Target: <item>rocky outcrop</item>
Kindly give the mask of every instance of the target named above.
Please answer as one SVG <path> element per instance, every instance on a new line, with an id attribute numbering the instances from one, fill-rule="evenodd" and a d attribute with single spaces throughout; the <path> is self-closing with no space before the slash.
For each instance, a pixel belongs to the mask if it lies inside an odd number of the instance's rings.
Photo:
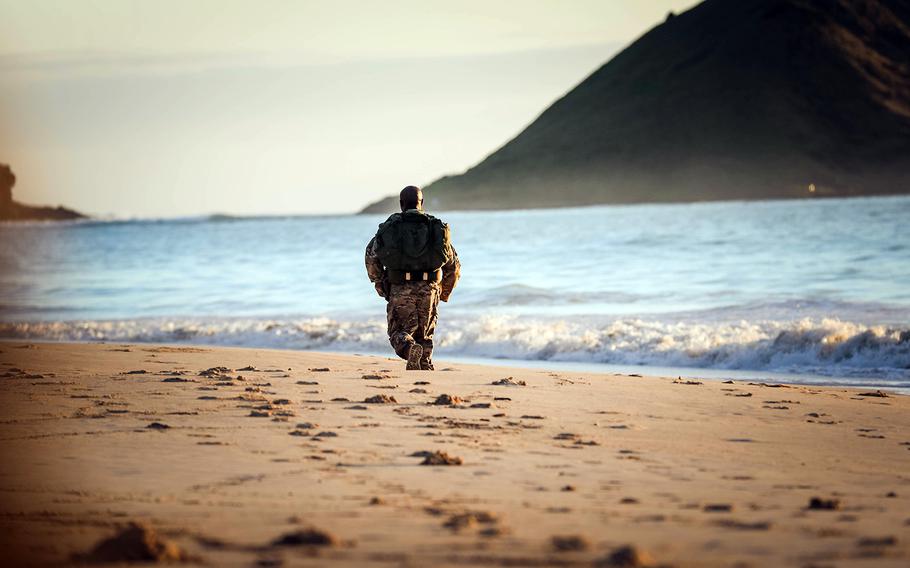
<path id="1" fill-rule="evenodd" d="M 12 189 L 16 182 L 16 177 L 11 168 L 5 164 L 0 164 L 0 220 L 69 220 L 85 218 L 86 216 L 73 210 L 61 206 L 55 207 L 45 207 L 24 205 L 13 200 L 12 195 Z"/>

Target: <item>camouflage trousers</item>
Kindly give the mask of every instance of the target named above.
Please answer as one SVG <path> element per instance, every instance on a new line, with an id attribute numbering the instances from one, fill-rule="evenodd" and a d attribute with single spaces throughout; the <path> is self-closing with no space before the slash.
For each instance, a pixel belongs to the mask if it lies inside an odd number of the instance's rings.
<path id="1" fill-rule="evenodd" d="M 415 343 L 420 344 L 423 348 L 422 363 L 431 363 L 433 344 L 433 336 L 437 322 L 440 285 L 435 282 L 413 282 L 400 284 L 392 284 L 388 295 L 387 314 L 389 340 L 397 355 L 406 360 L 410 346 Z"/>

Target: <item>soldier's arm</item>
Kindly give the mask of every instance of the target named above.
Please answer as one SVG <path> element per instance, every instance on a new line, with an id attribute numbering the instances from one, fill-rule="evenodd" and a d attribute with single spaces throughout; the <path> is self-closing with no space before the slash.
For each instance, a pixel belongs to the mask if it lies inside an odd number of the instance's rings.
<path id="1" fill-rule="evenodd" d="M 380 296 L 385 298 L 386 294 L 384 289 L 385 285 L 385 271 L 375 252 L 375 236 L 367 245 L 365 252 L 365 265 L 368 277 L 376 289 Z"/>
<path id="2" fill-rule="evenodd" d="M 447 302 L 460 276 L 461 265 L 454 247 L 452 247 L 452 258 L 443 265 L 441 269 L 443 273 L 441 283 L 441 289 L 440 300 Z"/>

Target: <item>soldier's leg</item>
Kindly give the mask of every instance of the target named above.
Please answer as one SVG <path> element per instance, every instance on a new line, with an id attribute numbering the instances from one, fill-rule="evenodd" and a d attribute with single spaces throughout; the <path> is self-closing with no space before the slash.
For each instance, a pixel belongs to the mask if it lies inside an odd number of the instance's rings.
<path id="1" fill-rule="evenodd" d="M 423 347 L 423 352 L 421 360 L 421 369 L 433 370 L 432 360 L 433 342 L 433 337 L 438 317 L 439 289 L 438 285 L 434 285 L 429 287 L 424 295 L 420 298 L 418 314 L 418 332 L 415 336 L 415 341 Z"/>
<path id="2" fill-rule="evenodd" d="M 414 296 L 409 291 L 393 284 L 387 306 L 387 317 L 389 341 L 398 356 L 404 359 L 408 359 L 411 346 L 415 344 L 414 335 L 417 331 L 419 323 Z"/>

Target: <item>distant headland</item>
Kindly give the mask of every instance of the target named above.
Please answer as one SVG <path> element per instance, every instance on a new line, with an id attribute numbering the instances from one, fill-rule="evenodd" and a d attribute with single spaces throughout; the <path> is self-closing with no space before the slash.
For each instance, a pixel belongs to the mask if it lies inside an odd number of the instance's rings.
<path id="1" fill-rule="evenodd" d="M 824 2 L 801 0 L 708 0 L 681 14 L 673 15 L 637 40 L 553 104 L 517 136 L 463 174 L 443 177 L 424 188 L 427 207 L 437 210 L 504 209 L 631 203 L 859 196 L 910 193 L 910 9 L 906 3 L 887 0 L 832 0 Z M 368 205 L 362 213 L 384 213 L 398 209 L 398 195 Z"/>
<path id="2" fill-rule="evenodd" d="M 11 168 L 5 164 L 0 164 L 0 221 L 13 220 L 69 220 L 86 218 L 86 216 L 76 211 L 61 206 L 53 207 L 32 206 L 19 203 L 12 199 L 12 189 L 16 182 L 16 177 Z"/>

